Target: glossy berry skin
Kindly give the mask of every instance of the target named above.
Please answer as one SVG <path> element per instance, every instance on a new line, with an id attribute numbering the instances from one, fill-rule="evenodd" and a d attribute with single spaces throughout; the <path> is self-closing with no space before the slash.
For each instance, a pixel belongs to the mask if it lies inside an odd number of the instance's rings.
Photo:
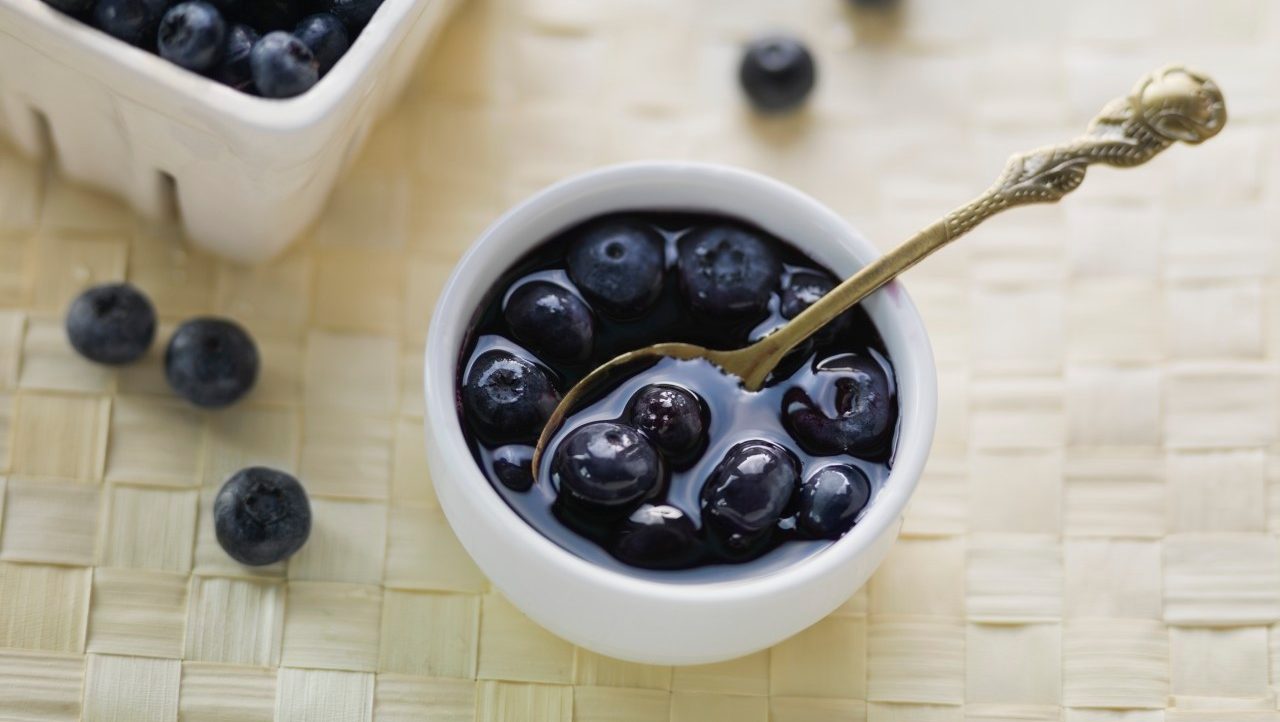
<path id="1" fill-rule="evenodd" d="M 89 12 L 94 6 L 95 0 L 44 0 L 45 3 L 55 9 L 67 14 L 75 16 L 82 16 Z"/>
<path id="2" fill-rule="evenodd" d="M 98 0 L 94 10 L 94 23 L 101 30 L 127 43 L 150 48 L 154 44 L 156 28 L 168 5 L 168 0 Z"/>
<path id="3" fill-rule="evenodd" d="M 246 565 L 257 566 L 271 564 L 285 559 L 297 552 L 307 540 L 311 527 L 311 512 L 306 492 L 296 478 L 283 472 L 263 467 L 250 467 L 237 472 L 229 478 L 215 498 L 213 510 L 216 538 L 224 550 L 235 560 Z"/>
<path id="4" fill-rule="evenodd" d="M 835 417 L 829 417 L 807 392 L 797 387 L 788 390 L 783 396 L 782 413 L 784 427 L 807 452 L 817 455 L 851 454 L 864 456 L 882 454 L 889 444 L 896 421 L 896 406 L 889 380 L 883 368 L 868 355 L 848 353 L 824 359 L 815 366 L 815 376 L 833 381 Z"/>
<path id="5" fill-rule="evenodd" d="M 799 482 L 799 465 L 794 455 L 777 444 L 763 440 L 749 440 L 733 446 L 713 471 L 702 489 L 701 499 L 703 522 L 727 542 L 731 549 L 742 549 L 774 527 L 788 505 Z"/>
<path id="6" fill-rule="evenodd" d="M 869 501 L 871 493 L 871 485 L 866 475 L 857 468 L 842 464 L 823 467 L 814 473 L 801 485 L 797 498 L 797 527 L 806 534 L 817 539 L 837 539 L 853 526 L 856 518 Z"/>
<path id="7" fill-rule="evenodd" d="M 693 523 L 683 512 L 673 506 L 645 504 L 636 510 L 622 523 L 611 550 L 614 556 L 625 563 L 636 567 L 650 569 L 675 569 L 686 568 L 696 563 L 702 553 L 702 546 Z"/>
<path id="8" fill-rule="evenodd" d="M 569 506 L 604 518 L 626 513 L 660 486 L 664 472 L 661 458 L 650 442 L 635 429 L 615 422 L 593 422 L 574 429 L 557 445 L 551 468 L 551 477 L 558 491 L 558 501 Z"/>
<path id="9" fill-rule="evenodd" d="M 114 283 L 91 287 L 74 300 L 66 315 L 65 326 L 69 342 L 79 354 L 94 362 L 113 365 L 130 363 L 145 354 L 154 339 L 156 328 L 156 313 L 149 299 L 135 287 L 126 283 Z"/>
<path id="10" fill-rule="evenodd" d="M 766 113 L 778 113 L 793 110 L 805 101 L 816 84 L 817 72 L 813 57 L 805 45 L 797 39 L 783 36 L 759 38 L 748 45 L 739 68 L 739 80 L 747 96 L 757 110 Z"/>
<path id="11" fill-rule="evenodd" d="M 250 65 L 250 54 L 253 46 L 259 39 L 259 34 L 247 25 L 235 24 L 228 30 L 223 57 L 213 74 L 218 81 L 233 88 L 247 92 L 252 90 L 253 84 L 252 71 Z"/>
<path id="12" fill-rule="evenodd" d="M 500 447 L 494 450 L 492 463 L 494 474 L 503 485 L 512 490 L 521 492 L 529 490 L 533 484 L 532 465 L 533 447 L 525 445 L 514 444 Z"/>
<path id="13" fill-rule="evenodd" d="M 779 311 L 784 318 L 788 320 L 794 318 L 835 287 L 835 281 L 825 274 L 811 271 L 798 271 L 791 274 L 784 286 L 781 296 Z"/>
<path id="14" fill-rule="evenodd" d="M 662 289 L 665 263 L 661 237 L 650 228 L 620 219 L 610 219 L 589 227 L 572 243 L 566 258 L 569 275 L 577 287 L 593 305 L 609 315 L 620 318 L 633 318 L 639 315 L 656 300 Z"/>
<path id="15" fill-rule="evenodd" d="M 512 291 L 503 309 L 504 317 L 515 338 L 542 357 L 569 362 L 580 362 L 587 359 L 593 348 L 595 323 L 591 310 L 580 298 L 561 286 L 545 281 L 532 281 L 520 285 Z"/>
<path id="16" fill-rule="evenodd" d="M 165 355 L 165 374 L 170 387 L 178 394 L 197 406 L 208 408 L 220 408 L 231 404 L 243 397 L 252 389 L 258 377 L 260 364 L 258 350 L 253 340 L 241 326 L 229 320 L 218 318 L 204 317 L 186 321 L 176 329 L 168 344 Z"/>
<path id="17" fill-rule="evenodd" d="M 462 403 L 466 415 L 477 435 L 491 443 L 532 443 L 536 440 L 549 416 L 559 401 L 559 396 L 546 372 L 530 361 L 506 351 L 494 350 L 481 354 L 473 363 L 467 374 L 462 391 Z"/>
<path id="18" fill-rule="evenodd" d="M 317 13 L 306 17 L 298 23 L 294 30 L 294 35 L 308 47 L 317 61 L 320 75 L 326 74 L 348 49 L 350 44 L 346 28 L 336 17 L 328 13 Z"/>
<path id="19" fill-rule="evenodd" d="M 157 37 L 158 52 L 164 58 L 182 67 L 198 72 L 204 72 L 215 67 L 220 60 L 226 45 L 226 24 L 218 10 L 211 4 L 198 0 L 176 4 L 166 12 L 160 24 Z"/>
<path id="20" fill-rule="evenodd" d="M 382 0 L 326 0 L 327 11 L 342 21 L 350 32 L 357 32 L 367 24 L 381 4 Z"/>
<path id="21" fill-rule="evenodd" d="M 311 51 L 303 42 L 290 33 L 281 31 L 273 31 L 264 36 L 253 46 L 250 56 L 250 66 L 255 87 L 262 96 L 270 98 L 286 98 L 299 95 L 314 86 L 319 77 L 319 65 Z"/>
<path id="22" fill-rule="evenodd" d="M 760 316 L 766 313 L 774 289 L 778 282 L 782 267 L 769 243 L 752 231 L 734 225 L 725 224 L 700 228 L 680 240 L 677 268 L 682 290 L 688 303 L 694 310 L 714 316 L 735 318 Z"/>
<path id="23" fill-rule="evenodd" d="M 629 404 L 628 415 L 631 425 L 643 432 L 662 453 L 673 459 L 685 458 L 698 450 L 706 440 L 707 412 L 702 400 L 693 392 L 677 386 L 662 384 L 648 385 L 638 391 Z"/>

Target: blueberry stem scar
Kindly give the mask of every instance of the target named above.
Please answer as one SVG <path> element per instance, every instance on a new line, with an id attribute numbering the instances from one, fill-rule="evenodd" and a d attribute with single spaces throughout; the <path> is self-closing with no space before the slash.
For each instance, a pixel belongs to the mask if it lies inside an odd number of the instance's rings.
<path id="1" fill-rule="evenodd" d="M 1082 184 L 1088 166 L 1095 163 L 1129 168 L 1144 164 L 1177 141 L 1196 145 L 1216 135 L 1228 120 L 1224 100 L 1217 84 L 1206 76 L 1179 66 L 1167 66 L 1143 77 L 1128 96 L 1108 103 L 1089 125 L 1084 135 L 1070 141 L 1011 156 L 997 182 L 974 200 L 954 210 L 855 273 L 772 334 L 739 350 L 718 351 L 687 343 L 661 343 L 619 355 L 587 375 L 566 393 L 549 417 L 540 434 L 533 459 L 533 472 L 537 475 L 543 453 L 565 419 L 600 382 L 616 377 L 617 367 L 646 359 L 666 357 L 684 360 L 705 359 L 740 380 L 747 391 L 759 391 L 768 376 L 788 352 L 876 290 L 939 249 L 972 230 L 988 218 L 1019 205 L 1057 202 Z"/>

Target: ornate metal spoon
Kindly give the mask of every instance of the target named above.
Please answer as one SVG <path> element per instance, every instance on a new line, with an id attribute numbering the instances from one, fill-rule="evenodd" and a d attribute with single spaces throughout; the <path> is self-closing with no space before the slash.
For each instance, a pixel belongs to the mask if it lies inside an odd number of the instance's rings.
<path id="1" fill-rule="evenodd" d="M 660 343 L 620 355 L 588 374 L 562 398 L 541 433 L 532 463 L 535 475 L 546 447 L 565 419 L 592 390 L 630 364 L 652 358 L 705 359 L 738 378 L 747 390 L 760 390 L 768 375 L 789 351 L 848 309 L 892 279 L 995 214 L 1019 205 L 1056 202 L 1082 184 L 1088 165 L 1098 163 L 1121 167 L 1140 166 L 1178 141 L 1196 145 L 1218 134 L 1228 118 L 1219 87 L 1208 77 L 1179 66 L 1167 66 L 1142 78 L 1129 96 L 1111 101 L 1091 122 L 1084 135 L 1066 143 L 1012 156 L 997 182 L 983 194 L 955 210 L 858 271 L 775 332 L 744 348 L 726 351 L 713 350 L 686 343 Z"/>

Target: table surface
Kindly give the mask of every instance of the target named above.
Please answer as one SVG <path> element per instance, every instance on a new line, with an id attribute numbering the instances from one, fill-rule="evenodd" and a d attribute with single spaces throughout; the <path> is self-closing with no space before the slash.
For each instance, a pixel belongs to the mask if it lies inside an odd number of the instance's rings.
<path id="1" fill-rule="evenodd" d="M 1280 131 L 1280 6 L 1263 0 L 909 1 L 896 19 L 849 10 L 840 0 L 473 0 L 460 14 L 308 236 L 279 261 L 250 269 L 186 251 L 172 227 L 138 220 L 128 211 L 0 148 L 0 720 L 547 720 L 729 722 L 1064 720 L 1071 722 L 1256 722 L 1280 720 L 1280 419 L 1280 296 L 1275 269 L 1279 145 L 1264 133 Z M 930 326 L 940 371 L 941 409 L 935 449 L 898 546 L 867 588 L 829 618 L 777 648 L 722 665 L 672 669 L 623 664 L 576 649 L 534 626 L 491 589 L 455 541 L 433 497 L 422 454 L 420 355 L 432 302 L 459 253 L 505 207 L 550 181 L 603 163 L 658 156 L 738 163 L 779 177 L 822 199 L 885 247 L 987 186 L 1009 153 L 1067 138 L 1143 73 L 1171 60 L 1195 64 L 1220 80 L 1233 115 L 1227 132 L 1200 148 L 1178 148 L 1137 171 L 1098 170 L 1061 206 L 1011 211 L 912 272 L 905 282 Z M 202 414 L 165 391 L 157 354 L 116 373 L 79 361 L 62 338 L 61 311 L 79 287 L 122 277 L 151 293 L 168 331 L 180 318 L 212 311 L 241 319 L 259 338 L 267 367 L 259 389 L 236 409 Z M 208 502 L 226 474 L 251 462 L 296 470 L 312 491 L 317 526 L 307 547 L 288 564 L 250 574 L 222 554 L 213 538 Z M 808 113 L 762 121 L 744 110 L 733 73 L 743 39 L 778 28 L 803 34 L 817 52 L 822 78 Z"/>

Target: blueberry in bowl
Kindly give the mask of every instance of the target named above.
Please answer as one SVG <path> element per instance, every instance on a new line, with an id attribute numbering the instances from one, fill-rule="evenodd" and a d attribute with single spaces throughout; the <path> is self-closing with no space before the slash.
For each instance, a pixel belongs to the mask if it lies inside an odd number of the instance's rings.
<path id="1" fill-rule="evenodd" d="M 872 248 L 822 205 L 768 179 L 720 166 L 653 163 L 608 168 L 555 186 L 508 214 L 486 233 L 456 269 L 431 322 L 425 371 L 428 460 L 442 507 L 462 543 L 508 599 L 550 630 L 601 653 L 649 663 L 693 663 L 728 658 L 769 645 L 816 621 L 865 581 L 896 535 L 897 522 L 920 474 L 931 433 L 933 382 L 927 339 L 910 302 L 895 283 L 874 294 L 796 354 L 798 358 L 755 392 L 707 362 L 665 358 L 628 368 L 575 408 L 553 432 L 536 469 L 531 464 L 538 422 L 567 390 L 607 359 L 659 341 L 683 341 L 721 349 L 740 348 L 780 327 L 874 255 Z M 523 370 L 505 383 L 503 397 L 522 400 L 520 420 L 496 436 L 488 408 L 472 399 L 473 370 L 496 356 Z M 537 333 L 547 323 L 528 323 L 529 299 L 544 299 L 549 309 L 576 308 L 577 332 Z M 785 415 L 797 390 L 830 425 L 806 437 Z"/>

